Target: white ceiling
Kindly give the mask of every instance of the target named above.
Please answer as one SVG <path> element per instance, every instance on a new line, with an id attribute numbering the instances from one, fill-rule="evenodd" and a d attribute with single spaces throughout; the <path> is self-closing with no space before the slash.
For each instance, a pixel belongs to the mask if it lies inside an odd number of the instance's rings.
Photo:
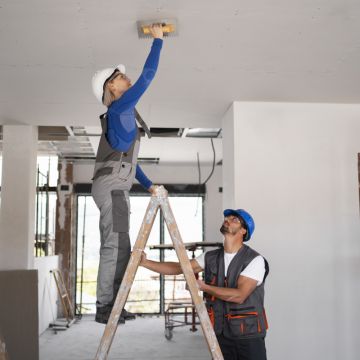
<path id="1" fill-rule="evenodd" d="M 218 127 L 223 113 L 234 100 L 261 101 L 360 103 L 360 0 L 260 0 L 256 1 L 234 0 L 229 1 L 191 0 L 154 1 L 144 0 L 60 0 L 0 0 L 0 124 L 13 124 L 98 126 L 98 115 L 104 110 L 92 94 L 90 80 L 96 69 L 124 63 L 131 78 L 135 79 L 140 73 L 152 40 L 141 40 L 137 38 L 136 20 L 177 17 L 179 26 L 179 36 L 165 39 L 158 73 L 151 87 L 139 102 L 138 110 L 151 127 Z"/>
<path id="2" fill-rule="evenodd" d="M 222 114 L 233 100 L 255 100 L 313 102 L 360 102 L 360 2 L 356 0 L 302 0 L 218 1 L 200 0 L 196 1 L 102 0 L 0 0 L 0 123 L 13 122 L 46 125 L 98 125 L 97 114 L 102 111 L 91 92 L 90 81 L 95 70 L 122 62 L 127 65 L 129 75 L 135 79 L 140 72 L 152 41 L 137 39 L 136 20 L 169 17 L 177 17 L 179 25 L 179 37 L 165 39 L 158 76 L 139 104 L 141 115 L 153 126 L 218 126 Z"/>

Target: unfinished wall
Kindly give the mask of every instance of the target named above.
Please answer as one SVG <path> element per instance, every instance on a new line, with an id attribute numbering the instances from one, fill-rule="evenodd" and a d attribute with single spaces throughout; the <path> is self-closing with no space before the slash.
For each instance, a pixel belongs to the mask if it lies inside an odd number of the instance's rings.
<path id="1" fill-rule="evenodd" d="M 64 160 L 60 160 L 58 166 L 59 176 L 58 181 L 56 213 L 56 236 L 55 247 L 56 255 L 59 255 L 59 268 L 62 274 L 67 291 L 71 302 L 74 303 L 75 289 L 75 265 L 76 261 L 75 257 L 76 251 L 76 243 L 75 234 L 73 231 L 73 225 L 76 221 L 76 210 L 74 202 L 73 185 L 73 164 Z M 59 313 L 62 314 L 62 308 L 59 306 Z"/>
<path id="2" fill-rule="evenodd" d="M 254 216 L 256 229 L 250 245 L 267 257 L 270 264 L 270 273 L 266 288 L 266 304 L 270 326 L 267 341 L 269 359 L 285 360 L 320 359 L 342 359 L 353 360 L 358 359 L 358 345 L 360 338 L 358 329 L 360 292 L 359 272 L 360 266 L 360 236 L 357 155 L 360 150 L 360 105 L 312 104 L 253 103 L 235 103 L 233 108 L 234 118 L 226 118 L 234 124 L 223 124 L 234 128 L 233 149 L 224 150 L 224 169 L 231 169 L 225 163 L 235 153 L 234 162 L 242 165 L 235 167 L 234 177 L 236 189 L 234 203 L 249 210 Z M 224 199 L 230 199 L 232 188 L 224 187 Z"/>
<path id="3" fill-rule="evenodd" d="M 38 271 L 38 284 L 39 316 L 39 334 L 43 333 L 49 326 L 49 324 L 57 319 L 57 306 L 58 294 L 55 281 L 53 275 L 49 272 L 54 269 L 58 269 L 59 263 L 59 256 L 48 256 L 46 257 L 41 257 L 35 258 L 34 262 L 34 266 Z"/>
<path id="4" fill-rule="evenodd" d="M 10 270 L 8 271 L 0 271 L 0 332 L 6 345 L 7 352 L 10 360 L 39 360 L 38 321 L 38 301 L 37 270 Z"/>

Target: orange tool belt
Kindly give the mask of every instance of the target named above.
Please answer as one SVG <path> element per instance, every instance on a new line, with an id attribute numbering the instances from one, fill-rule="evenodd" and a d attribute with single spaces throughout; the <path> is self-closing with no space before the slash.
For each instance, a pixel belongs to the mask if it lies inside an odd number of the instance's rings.
<path id="1" fill-rule="evenodd" d="M 259 333 L 261 332 L 261 328 L 260 321 L 258 317 L 258 312 L 247 312 L 249 313 L 244 313 L 240 315 L 236 315 L 226 314 L 225 317 L 229 319 L 244 319 L 249 317 L 256 316 L 257 318 L 257 329 Z M 243 333 L 244 331 L 244 324 L 242 323 L 240 324 L 241 330 Z"/>

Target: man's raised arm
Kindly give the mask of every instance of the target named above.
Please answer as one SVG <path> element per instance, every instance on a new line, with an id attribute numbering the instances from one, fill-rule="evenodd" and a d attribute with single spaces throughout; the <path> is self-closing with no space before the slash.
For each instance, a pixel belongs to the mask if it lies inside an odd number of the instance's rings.
<path id="1" fill-rule="evenodd" d="M 142 254 L 140 265 L 152 271 L 165 275 L 177 275 L 182 273 L 182 270 L 179 262 L 158 262 L 147 259 L 146 254 L 144 251 Z M 198 273 L 204 270 L 199 266 L 199 265 L 195 259 L 191 259 L 190 263 L 194 272 L 194 273 Z"/>

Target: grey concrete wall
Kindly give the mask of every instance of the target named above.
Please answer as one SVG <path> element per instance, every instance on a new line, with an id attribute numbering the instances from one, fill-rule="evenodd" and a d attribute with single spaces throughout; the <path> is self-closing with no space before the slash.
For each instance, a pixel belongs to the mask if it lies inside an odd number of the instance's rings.
<path id="1" fill-rule="evenodd" d="M 39 332 L 38 323 L 38 279 L 36 270 L 13 270 L 9 271 L 0 271 L 0 332 L 4 338 L 9 356 L 10 360 L 39 360 L 39 343 L 38 336 Z"/>

